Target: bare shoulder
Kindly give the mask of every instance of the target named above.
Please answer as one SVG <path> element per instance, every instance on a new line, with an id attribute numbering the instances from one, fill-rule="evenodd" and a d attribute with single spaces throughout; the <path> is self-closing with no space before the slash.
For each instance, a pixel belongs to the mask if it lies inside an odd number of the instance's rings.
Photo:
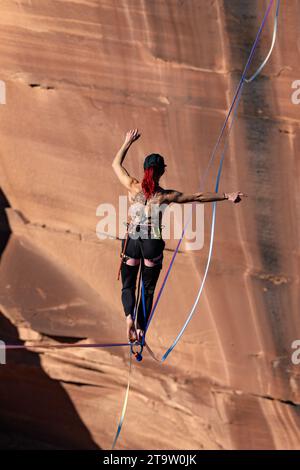
<path id="1" fill-rule="evenodd" d="M 159 203 L 160 204 L 165 203 L 169 203 L 169 197 L 172 193 L 173 195 L 174 190 L 162 188 L 163 187 L 159 187 L 159 188 L 157 192 L 157 196 L 156 196 Z"/>
<path id="2" fill-rule="evenodd" d="M 158 197 L 161 205 L 162 203 L 169 204 L 174 201 L 172 200 L 176 197 L 175 196 L 180 194 L 179 192 L 173 189 L 169 189 L 159 188 L 159 192 Z"/>

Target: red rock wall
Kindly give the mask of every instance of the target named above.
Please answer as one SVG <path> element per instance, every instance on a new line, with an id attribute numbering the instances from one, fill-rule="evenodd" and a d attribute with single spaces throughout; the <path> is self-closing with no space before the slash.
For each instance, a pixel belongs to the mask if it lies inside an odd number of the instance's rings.
<path id="1" fill-rule="evenodd" d="M 116 280 L 119 258 L 119 240 L 100 241 L 95 234 L 99 203 L 115 203 L 124 191 L 112 173 L 111 162 L 128 129 L 138 127 L 142 136 L 127 154 L 127 169 L 136 176 L 141 177 L 143 157 L 155 151 L 165 156 L 168 166 L 162 185 L 189 192 L 197 190 L 268 1 L 140 0 L 105 1 L 1 0 L 0 25 L 1 78 L 7 85 L 7 104 L 0 106 L 1 122 L 0 184 L 10 206 L 6 211 L 11 234 L 2 256 L 0 272 L 0 302 L 2 314 L 2 336 L 8 341 L 16 338 L 45 340 L 45 336 L 85 339 L 114 342 L 125 340 L 125 328 L 120 300 L 120 285 Z M 300 78 L 299 0 L 282 2 L 277 43 L 272 58 L 259 79 L 245 89 L 224 165 L 220 190 L 242 190 L 250 196 L 240 206 L 219 202 L 212 266 L 195 316 L 182 340 L 162 367 L 146 356 L 134 369 L 133 384 L 120 447 L 172 449 L 295 449 L 300 447 L 300 415 L 299 367 L 291 363 L 291 341 L 300 338 L 299 305 L 299 187 L 300 105 L 291 104 L 292 82 Z M 2 446 L 68 448 L 109 448 L 117 425 L 127 377 L 127 352 L 76 349 L 38 353 L 8 353 L 8 366 L 1 366 L 0 416 L 7 438 L 2 437 Z M 211 210 L 205 205 L 205 249 L 188 253 L 183 245 L 147 337 L 155 353 L 162 354 L 177 335 L 191 307 L 203 275 L 208 250 Z M 264 58 L 271 41 L 272 23 L 270 19 L 256 56 L 255 66 Z M 205 190 L 213 191 L 217 165 L 212 166 Z M 167 241 L 164 274 L 176 243 Z M 2 234 L 7 226 L 2 205 Z"/>

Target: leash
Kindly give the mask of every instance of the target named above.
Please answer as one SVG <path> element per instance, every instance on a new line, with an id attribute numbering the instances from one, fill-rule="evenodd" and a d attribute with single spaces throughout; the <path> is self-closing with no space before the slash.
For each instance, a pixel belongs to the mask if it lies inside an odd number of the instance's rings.
<path id="1" fill-rule="evenodd" d="M 280 0 L 277 0 L 277 5 L 274 25 L 272 45 L 266 58 L 253 75 L 247 80 L 246 75 L 251 63 L 260 38 L 274 2 L 274 0 L 270 0 L 269 4 L 253 45 L 245 67 L 242 76 L 238 85 L 231 104 L 215 146 L 211 155 L 210 160 L 201 184 L 203 186 L 207 176 L 207 170 L 211 165 L 216 155 L 217 150 L 219 147 L 230 117 L 232 113 L 234 113 L 225 142 L 219 166 L 215 187 L 215 191 L 218 192 L 219 185 L 225 153 L 228 147 L 229 137 L 235 120 L 239 102 L 242 94 L 244 83 L 251 83 L 259 74 L 267 62 L 271 55 L 276 39 Z M 211 261 L 214 239 L 216 216 L 216 202 L 213 202 L 212 217 L 211 233 L 208 260 L 207 261 L 204 276 L 192 308 L 182 328 L 176 338 L 160 360 L 163 363 L 181 338 L 193 316 L 197 305 L 200 299 L 206 279 Z M 172 268 L 186 229 L 191 219 L 191 213 L 174 252 L 161 287 L 158 294 L 151 312 L 146 329 L 148 329 L 170 273 Z"/>

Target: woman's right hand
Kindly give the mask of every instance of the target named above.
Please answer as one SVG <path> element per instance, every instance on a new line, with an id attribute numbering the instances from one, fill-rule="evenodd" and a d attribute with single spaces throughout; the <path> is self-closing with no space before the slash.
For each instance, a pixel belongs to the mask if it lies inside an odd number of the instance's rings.
<path id="1" fill-rule="evenodd" d="M 139 138 L 141 134 L 139 134 L 138 129 L 132 129 L 134 130 L 129 130 L 126 134 L 125 140 L 124 143 L 125 144 L 130 146 L 133 142 Z"/>

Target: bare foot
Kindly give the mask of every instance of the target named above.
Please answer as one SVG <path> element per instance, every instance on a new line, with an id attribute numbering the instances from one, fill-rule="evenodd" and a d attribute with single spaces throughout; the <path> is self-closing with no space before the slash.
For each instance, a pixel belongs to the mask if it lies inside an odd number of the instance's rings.
<path id="1" fill-rule="evenodd" d="M 144 331 L 141 329 L 137 329 L 136 331 L 137 337 L 137 342 L 138 340 L 141 344 L 144 335 Z"/>
<path id="2" fill-rule="evenodd" d="M 137 334 L 136 332 L 134 323 L 131 315 L 128 315 L 126 318 L 127 328 L 127 332 L 128 340 L 131 342 L 133 342 L 137 340 Z"/>

